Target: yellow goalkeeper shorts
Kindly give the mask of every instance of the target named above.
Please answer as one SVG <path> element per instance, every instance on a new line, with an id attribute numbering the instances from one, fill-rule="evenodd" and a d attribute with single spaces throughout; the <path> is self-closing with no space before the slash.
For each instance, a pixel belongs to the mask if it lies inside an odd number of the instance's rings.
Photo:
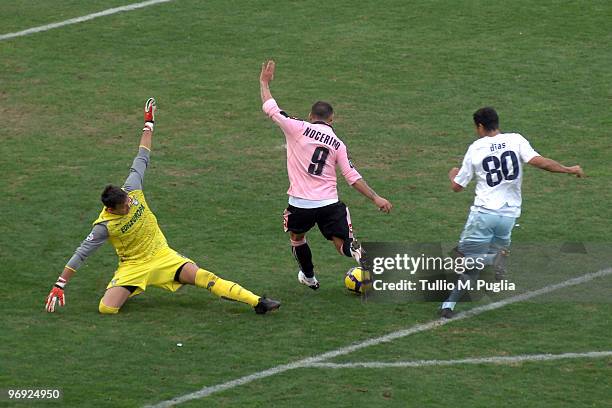
<path id="1" fill-rule="evenodd" d="M 173 292 L 179 289 L 183 285 L 173 279 L 178 269 L 183 265 L 187 263 L 194 263 L 191 259 L 187 258 L 168 247 L 162 249 L 149 260 L 144 262 L 125 264 L 120 264 L 107 288 L 126 286 L 135 286 L 136 288 L 130 297 L 134 296 L 146 290 L 147 286 L 156 286 Z"/>

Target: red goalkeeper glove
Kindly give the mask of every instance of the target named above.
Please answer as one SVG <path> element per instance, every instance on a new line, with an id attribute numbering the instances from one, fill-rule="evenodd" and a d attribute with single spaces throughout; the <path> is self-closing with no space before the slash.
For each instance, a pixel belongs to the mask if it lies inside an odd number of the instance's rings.
<path id="1" fill-rule="evenodd" d="M 64 288 L 67 282 L 63 277 L 59 277 L 57 281 L 48 296 L 46 302 L 46 311 L 51 313 L 55 311 L 56 302 L 62 307 L 65 305 L 65 301 Z"/>
<path id="2" fill-rule="evenodd" d="M 154 127 L 156 109 L 156 102 L 154 98 L 150 98 L 145 102 L 144 112 L 144 116 L 145 126 L 142 131 L 148 130 L 153 131 Z"/>

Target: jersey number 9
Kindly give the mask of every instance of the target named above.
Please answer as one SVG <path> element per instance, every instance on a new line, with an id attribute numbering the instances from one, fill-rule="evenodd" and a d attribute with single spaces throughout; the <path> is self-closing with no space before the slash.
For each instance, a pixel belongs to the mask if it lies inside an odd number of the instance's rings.
<path id="1" fill-rule="evenodd" d="M 311 159 L 311 164 L 309 165 L 308 172 L 309 174 L 318 175 L 322 173 L 325 163 L 329 153 L 329 151 L 327 148 L 319 146 L 314 151 L 313 155 Z"/>

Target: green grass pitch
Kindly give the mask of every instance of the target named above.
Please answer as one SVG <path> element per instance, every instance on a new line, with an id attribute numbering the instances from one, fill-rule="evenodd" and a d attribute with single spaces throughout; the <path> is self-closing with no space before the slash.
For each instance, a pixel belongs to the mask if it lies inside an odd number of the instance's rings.
<path id="1" fill-rule="evenodd" d="M 610 160 L 612 58 L 611 3 L 606 1 L 452 1 L 305 2 L 179 0 L 0 42 L 0 305 L 0 388 L 62 388 L 64 400 L 34 406 L 133 407 L 153 403 L 433 319 L 437 304 L 363 304 L 343 288 L 343 274 L 350 266 L 315 230 L 309 238 L 322 288 L 316 293 L 296 284 L 296 266 L 281 226 L 287 183 L 282 133 L 261 112 L 258 77 L 261 61 L 274 56 L 278 66 L 272 92 L 284 110 L 304 118 L 314 100 L 329 100 L 336 109 L 336 130 L 349 146 L 354 162 L 367 181 L 396 207 L 386 216 L 339 179 L 340 196 L 350 208 L 356 232 L 362 241 L 456 241 L 473 197 L 473 186 L 460 195 L 449 191 L 446 172 L 459 163 L 474 134 L 470 115 L 479 107 L 492 104 L 500 114 L 502 130 L 522 132 L 539 152 L 567 164 L 581 164 L 590 177 L 582 180 L 525 168 L 523 214 L 513 242 L 612 242 Z M 387 369 L 298 369 L 186 403 L 184 407 L 285 406 L 419 406 L 478 407 L 503 406 L 610 407 L 611 358 L 514 364 Z M 56 278 L 100 211 L 99 194 L 105 184 L 123 182 L 137 149 L 141 124 L 141 106 L 148 96 L 157 97 L 159 109 L 151 163 L 145 179 L 147 197 L 171 246 L 218 274 L 283 301 L 281 311 L 261 318 L 242 305 L 221 301 L 202 290 L 187 288 L 174 295 L 154 288 L 128 302 L 117 317 L 100 316 L 96 308 L 117 263 L 113 249 L 107 244 L 78 271 L 66 290 L 67 306 L 54 315 L 44 312 L 43 302 Z M 610 350 L 611 304 L 603 302 L 565 302 L 524 302 L 339 358 L 335 362 L 388 361 Z M 123 5 L 124 1 L 20 1 L 0 3 L 0 35 Z"/>

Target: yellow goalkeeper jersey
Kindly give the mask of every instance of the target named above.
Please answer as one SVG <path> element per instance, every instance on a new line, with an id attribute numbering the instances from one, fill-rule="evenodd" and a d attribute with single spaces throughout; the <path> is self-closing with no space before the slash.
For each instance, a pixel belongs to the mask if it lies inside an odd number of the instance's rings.
<path id="1" fill-rule="evenodd" d="M 94 225 L 105 222 L 109 235 L 109 240 L 115 249 L 121 263 L 137 263 L 149 260 L 161 249 L 168 247 L 166 239 L 159 227 L 155 216 L 147 204 L 142 190 L 135 190 L 127 193 L 133 202 L 127 215 L 112 214 L 104 207 L 98 218 L 94 221 Z"/>

